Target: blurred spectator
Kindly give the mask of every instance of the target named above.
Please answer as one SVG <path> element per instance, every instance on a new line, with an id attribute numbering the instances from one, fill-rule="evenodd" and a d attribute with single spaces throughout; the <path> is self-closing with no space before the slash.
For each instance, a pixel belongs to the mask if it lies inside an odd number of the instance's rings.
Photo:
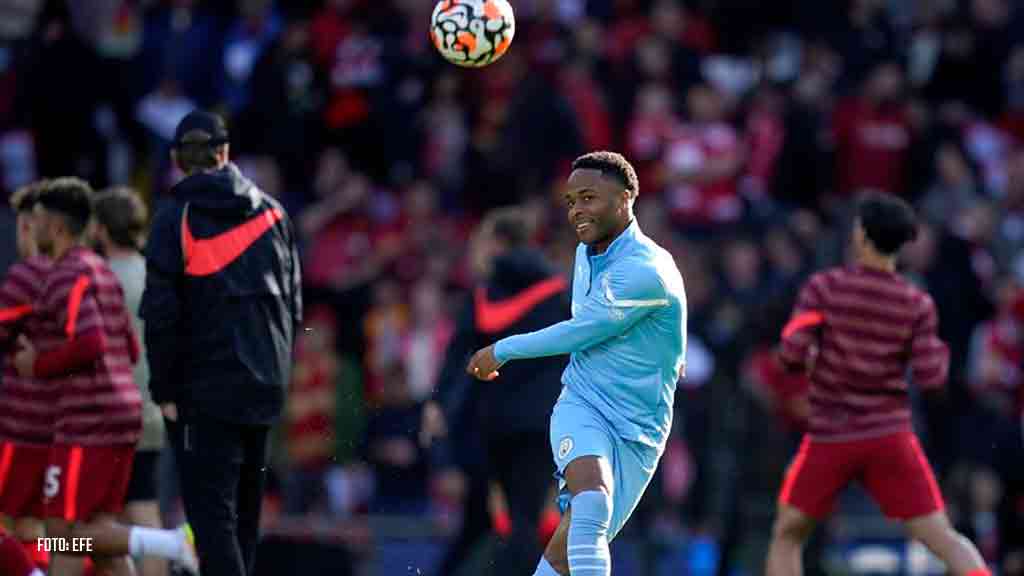
<path id="1" fill-rule="evenodd" d="M 665 154 L 667 203 L 680 230 L 685 233 L 700 232 L 708 233 L 716 226 L 737 222 L 743 216 L 744 206 L 737 189 L 738 176 L 745 157 L 744 147 L 737 132 L 727 121 L 726 103 L 723 95 L 709 83 L 700 83 L 691 88 L 687 94 L 688 122 L 681 126 L 667 147 Z"/>
<path id="2" fill-rule="evenodd" d="M 418 442 L 421 408 L 412 398 L 406 378 L 406 373 L 399 362 L 382 368 L 382 388 L 377 407 L 370 410 L 368 415 L 364 453 L 374 473 L 376 486 L 369 508 L 370 512 L 380 514 L 421 515 L 427 511 L 427 460 Z"/>
<path id="3" fill-rule="evenodd" d="M 323 309 L 309 310 L 305 324 L 305 330 L 298 339 L 294 365 L 285 414 L 288 457 L 290 467 L 285 494 L 285 511 L 294 514 L 303 514 L 327 508 L 324 494 L 326 470 L 335 459 L 335 444 L 334 425 L 336 406 L 336 397 L 341 391 L 343 373 L 335 347 L 335 321 L 332 313 Z"/>
<path id="4" fill-rule="evenodd" d="M 864 82 L 859 94 L 840 103 L 833 116 L 833 132 L 836 150 L 837 193 L 842 197 L 847 197 L 864 189 L 872 189 L 898 194 L 906 193 L 907 155 L 913 135 L 903 92 L 903 73 L 898 63 L 888 60 L 873 67 Z"/>
<path id="5" fill-rule="evenodd" d="M 446 313 L 442 288 L 437 279 L 427 278 L 414 285 L 411 291 L 411 303 L 409 329 L 404 341 L 402 355 L 412 397 L 417 401 L 422 401 L 431 395 L 437 378 L 440 373 L 445 353 L 454 330 L 454 325 Z"/>
<path id="6" fill-rule="evenodd" d="M 236 114 L 249 104 L 251 89 L 251 80 L 255 66 L 264 52 L 281 31 L 282 23 L 274 10 L 272 0 L 239 0 L 239 17 L 229 28 L 224 39 L 222 60 L 224 67 L 219 76 L 223 84 L 220 96 L 223 100 L 230 114 Z"/>
<path id="7" fill-rule="evenodd" d="M 222 70 L 223 38 L 215 15 L 205 6 L 196 0 L 160 0 L 159 5 L 152 8 L 146 13 L 142 52 L 138 61 L 141 84 L 141 93 L 148 93 L 170 80 L 179 87 L 185 98 L 192 100 L 204 107 L 210 107 L 219 103 L 219 89 Z"/>
<path id="8" fill-rule="evenodd" d="M 290 190 L 300 190 L 307 185 L 307 174 L 315 169 L 315 147 L 320 125 L 319 110 L 323 103 L 323 74 L 315 64 L 310 46 L 310 26 L 307 20 L 291 20 L 282 25 L 282 32 L 260 52 L 261 56 L 254 63 L 248 82 L 249 93 L 259 95 L 248 100 L 248 104 L 239 115 L 239 140 L 257 151 L 272 154 L 281 160 L 285 178 Z"/>
<path id="9" fill-rule="evenodd" d="M 977 178 L 965 152 L 957 142 L 947 141 L 939 146 L 934 156 L 934 166 L 935 180 L 922 201 L 921 215 L 940 227 L 946 226 L 954 215 L 960 214 L 971 207 L 981 199 L 981 192 L 978 187 Z"/>
<path id="10" fill-rule="evenodd" d="M 96 80 L 100 75 L 99 62 L 92 48 L 73 28 L 70 13 L 62 0 L 49 0 L 39 15 L 30 60 L 23 68 L 24 73 L 19 79 L 19 123 L 31 129 L 40 173 L 58 175 L 75 175 L 90 179 L 100 179 L 105 173 L 101 172 L 98 137 L 93 128 L 94 115 L 100 99 L 100 87 Z M 68 98 L 67 86 L 74 86 L 74 98 Z"/>
<path id="11" fill-rule="evenodd" d="M 366 396 L 372 404 L 382 400 L 387 388 L 394 385 L 387 381 L 398 371 L 402 371 L 402 393 L 411 398 L 411 391 L 408 386 L 407 375 L 402 364 L 402 354 L 409 328 L 409 311 L 400 285 L 392 279 L 383 279 L 373 285 L 373 298 L 372 305 L 364 318 L 364 331 L 366 339 L 365 367 L 366 373 L 365 387 Z"/>

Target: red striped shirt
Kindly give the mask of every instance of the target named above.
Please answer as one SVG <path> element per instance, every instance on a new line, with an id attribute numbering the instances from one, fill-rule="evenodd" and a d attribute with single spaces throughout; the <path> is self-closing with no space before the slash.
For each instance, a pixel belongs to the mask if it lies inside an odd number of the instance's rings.
<path id="1" fill-rule="evenodd" d="M 11 315 L 11 319 L 0 324 L 0 341 L 4 344 L 3 379 L 0 388 L 0 439 L 18 443 L 47 444 L 52 441 L 56 412 L 56 384 L 50 381 L 19 376 L 14 368 L 13 357 L 16 348 L 15 339 L 19 333 L 27 336 L 36 346 L 53 346 L 60 340 L 61 334 L 48 331 L 46 323 L 36 310 L 51 266 L 47 258 L 33 257 L 21 261 L 10 267 L 0 287 L 0 310 L 11 310 L 20 309 L 28 313 Z"/>
<path id="2" fill-rule="evenodd" d="M 949 349 L 937 336 L 938 318 L 932 297 L 897 274 L 863 267 L 833 268 L 812 276 L 802 288 L 792 318 L 784 331 L 779 358 L 792 369 L 810 369 L 810 434 L 817 439 L 834 440 L 869 438 L 911 428 L 911 414 L 908 396 L 908 370 L 914 385 L 924 389 L 944 386 L 949 366 Z"/>
<path id="3" fill-rule="evenodd" d="M 104 344 L 102 356 L 87 368 L 54 378 L 59 384 L 55 433 L 55 443 L 79 445 L 106 445 L 135 444 L 141 432 L 141 397 L 133 379 L 134 332 L 120 283 L 102 258 L 83 248 L 74 248 L 57 262 L 47 281 L 42 304 L 50 329 L 65 336 L 59 345 L 85 334 L 101 331 Z"/>

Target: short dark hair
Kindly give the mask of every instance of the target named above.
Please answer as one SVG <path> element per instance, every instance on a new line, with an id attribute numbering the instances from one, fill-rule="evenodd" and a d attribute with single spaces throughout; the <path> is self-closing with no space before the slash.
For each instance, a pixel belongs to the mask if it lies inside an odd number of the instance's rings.
<path id="1" fill-rule="evenodd" d="M 532 236 L 533 227 L 525 211 L 517 207 L 503 207 L 493 211 L 485 218 L 485 225 L 489 225 L 494 237 L 510 247 L 519 247 L 527 244 Z"/>
<path id="2" fill-rule="evenodd" d="M 627 191 L 631 191 L 635 197 L 639 192 L 639 183 L 635 169 L 624 156 L 618 153 L 609 151 L 594 151 L 578 157 L 572 164 L 572 170 L 583 169 L 599 170 L 605 177 L 612 177 L 619 181 Z"/>
<path id="3" fill-rule="evenodd" d="M 878 251 L 886 255 L 894 255 L 903 245 L 916 239 L 918 231 L 916 215 L 910 205 L 901 198 L 886 193 L 872 192 L 861 196 L 857 206 L 857 214 L 859 222 L 865 232 L 867 237 Z"/>
<path id="4" fill-rule="evenodd" d="M 93 203 L 93 211 L 97 222 L 105 227 L 112 241 L 119 246 L 137 249 L 141 248 L 148 215 L 146 206 L 135 190 L 125 187 L 107 189 L 98 193 Z"/>
<path id="5" fill-rule="evenodd" d="M 20 187 L 12 193 L 9 199 L 9 203 L 12 209 L 17 213 L 27 213 L 33 210 L 38 198 L 39 190 L 44 181 L 36 181 Z"/>
<path id="6" fill-rule="evenodd" d="M 217 153 L 227 144 L 219 144 L 213 145 L 207 142 L 196 142 L 192 143 L 185 143 L 175 148 L 176 156 L 179 167 L 183 172 L 187 173 L 197 170 L 203 170 L 216 168 L 218 164 Z"/>
<path id="7" fill-rule="evenodd" d="M 37 203 L 47 210 L 54 212 L 62 216 L 73 236 L 80 236 L 84 233 L 92 214 L 92 202 L 93 190 L 89 184 L 81 179 L 73 177 L 63 177 L 46 181 L 40 185 L 37 199 Z"/>

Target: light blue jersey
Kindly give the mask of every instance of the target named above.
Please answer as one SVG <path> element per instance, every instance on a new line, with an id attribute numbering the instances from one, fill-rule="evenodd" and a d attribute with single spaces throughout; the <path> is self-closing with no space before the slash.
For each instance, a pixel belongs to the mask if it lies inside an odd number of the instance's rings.
<path id="1" fill-rule="evenodd" d="M 496 343 L 494 353 L 498 362 L 571 353 L 570 361 L 562 377 L 565 388 L 560 401 L 582 402 L 602 414 L 618 437 L 662 449 L 672 424 L 672 406 L 677 382 L 682 374 L 686 343 L 686 301 L 683 281 L 671 255 L 642 233 L 635 221 L 600 255 L 591 255 L 586 245 L 580 244 L 576 251 L 572 300 L 572 318 L 536 332 L 508 337 Z"/>

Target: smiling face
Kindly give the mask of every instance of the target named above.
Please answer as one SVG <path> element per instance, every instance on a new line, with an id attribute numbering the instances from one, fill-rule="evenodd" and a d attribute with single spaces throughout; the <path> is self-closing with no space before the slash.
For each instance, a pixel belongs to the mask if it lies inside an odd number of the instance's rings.
<path id="1" fill-rule="evenodd" d="M 575 231 L 580 241 L 594 248 L 595 252 L 600 253 L 627 227 L 632 219 L 632 204 L 633 194 L 612 177 L 604 176 L 601 171 L 594 169 L 577 169 L 570 175 L 564 195 L 569 223 Z"/>

